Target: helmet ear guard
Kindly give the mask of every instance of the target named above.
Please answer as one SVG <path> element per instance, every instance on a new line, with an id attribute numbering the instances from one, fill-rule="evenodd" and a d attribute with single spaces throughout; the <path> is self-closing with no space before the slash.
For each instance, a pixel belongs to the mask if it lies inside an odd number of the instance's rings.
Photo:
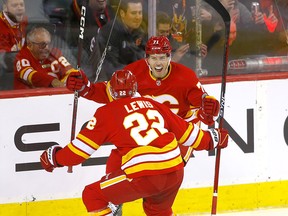
<path id="1" fill-rule="evenodd" d="M 128 97 L 133 97 L 137 91 L 137 83 L 136 78 L 131 71 L 127 70 L 118 70 L 113 73 L 113 74 L 110 81 L 110 88 L 109 88 L 111 96 L 115 99 L 123 98 Z"/>
<path id="2" fill-rule="evenodd" d="M 147 41 L 145 49 L 146 57 L 147 57 L 152 54 L 166 54 L 167 56 L 171 56 L 172 47 L 171 46 L 169 39 L 165 36 L 153 36 Z"/>

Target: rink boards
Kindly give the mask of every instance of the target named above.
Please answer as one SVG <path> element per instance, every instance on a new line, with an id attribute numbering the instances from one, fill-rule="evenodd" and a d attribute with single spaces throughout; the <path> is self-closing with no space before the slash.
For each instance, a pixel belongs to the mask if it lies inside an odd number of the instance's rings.
<path id="1" fill-rule="evenodd" d="M 81 165 L 76 166 L 72 174 L 67 173 L 67 168 L 57 169 L 51 174 L 41 169 L 39 162 L 39 156 L 45 147 L 57 143 L 63 146 L 69 142 L 72 118 L 73 100 L 73 95 L 67 91 L 48 90 L 49 92 L 22 92 L 11 97 L 0 95 L 0 132 L 0 170 L 1 174 L 0 183 L 0 215 L 21 215 L 25 216 L 42 215 L 72 215 L 86 215 L 84 207 L 80 198 L 84 186 L 99 179 L 105 173 L 105 161 L 112 147 L 111 145 L 106 145 L 93 155 L 92 159 Z M 230 136 L 229 147 L 222 151 L 220 171 L 218 207 L 219 211 L 233 210 L 272 206 L 288 206 L 288 105 L 287 95 L 288 89 L 287 78 L 255 81 L 228 82 L 226 88 L 225 121 L 224 126 L 229 129 Z M 175 213 L 200 212 L 209 212 L 211 207 L 213 179 L 214 175 L 215 152 L 209 152 L 195 152 L 185 168 L 185 177 L 180 191 L 173 207 Z M 90 119 L 99 104 L 79 98 L 76 132 Z M 142 216 L 141 201 L 137 201 L 125 205 L 124 212 L 134 212 L 139 211 Z M 220 83 L 204 85 L 208 93 L 215 96 L 220 96 Z"/>

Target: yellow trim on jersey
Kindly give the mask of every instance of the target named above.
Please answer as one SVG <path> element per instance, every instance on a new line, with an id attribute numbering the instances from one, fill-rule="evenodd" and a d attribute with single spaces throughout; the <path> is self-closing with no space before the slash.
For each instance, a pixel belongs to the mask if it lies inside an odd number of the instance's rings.
<path id="1" fill-rule="evenodd" d="M 38 71 L 33 71 L 32 73 L 31 71 L 27 78 L 27 81 L 31 84 L 33 84 L 32 80 L 32 76 Z"/>
<path id="2" fill-rule="evenodd" d="M 77 136 L 77 138 L 78 138 L 84 141 L 85 143 L 86 144 L 87 144 L 93 148 L 96 149 L 98 149 L 100 146 L 96 143 L 90 139 L 83 135 L 79 133 Z"/>
<path id="3" fill-rule="evenodd" d="M 114 178 L 110 179 L 109 179 L 106 181 L 100 183 L 100 188 L 103 189 L 112 185 L 116 184 L 125 180 L 127 180 L 127 179 L 126 175 L 120 175 L 122 176 L 118 176 Z"/>
<path id="4" fill-rule="evenodd" d="M 74 153 L 86 159 L 87 159 L 91 156 L 88 154 L 83 153 L 85 152 L 80 151 L 73 146 L 72 143 L 69 143 L 67 147 Z"/>
<path id="5" fill-rule="evenodd" d="M 186 114 L 184 118 L 185 119 L 187 119 L 191 117 L 194 113 L 192 110 L 189 110 Z"/>
<path id="6" fill-rule="evenodd" d="M 192 146 L 193 148 L 197 148 L 199 146 L 204 135 L 204 132 L 201 130 L 199 130 L 198 136 L 196 140 Z"/>
<path id="7" fill-rule="evenodd" d="M 184 161 L 187 162 L 189 161 L 187 160 L 189 160 L 193 150 L 193 147 L 190 146 L 186 152 L 185 156 L 183 158 Z"/>
<path id="8" fill-rule="evenodd" d="M 127 175 L 134 173 L 136 173 L 141 171 L 152 170 L 150 171 L 162 170 L 174 167 L 178 165 L 183 162 L 181 155 L 179 155 L 179 156 L 171 160 L 165 161 L 166 162 L 160 161 L 154 162 L 148 162 L 142 163 L 137 165 L 137 164 L 125 169 L 124 170 Z"/>
<path id="9" fill-rule="evenodd" d="M 106 87 L 106 93 L 110 102 L 114 101 L 114 100 L 111 95 L 110 92 L 109 88 L 110 90 L 110 81 L 108 81 Z"/>
<path id="10" fill-rule="evenodd" d="M 189 125 L 187 129 L 183 135 L 179 140 L 179 143 L 182 144 L 186 141 L 191 134 L 193 129 L 194 129 L 194 127 L 190 122 Z"/>
<path id="11" fill-rule="evenodd" d="M 132 159 L 133 157 L 144 154 L 163 153 L 168 152 L 173 149 L 175 149 L 178 145 L 177 141 L 174 138 L 173 141 L 167 145 L 162 148 L 160 148 L 152 146 L 143 146 L 130 150 L 127 154 L 122 157 L 122 165 L 126 163 L 128 161 Z"/>
<path id="12" fill-rule="evenodd" d="M 20 78 L 24 80 L 30 82 L 28 83 L 32 84 L 32 75 L 38 71 L 35 70 L 31 67 L 27 68 L 24 68 L 26 69 L 20 71 Z M 29 70 L 31 71 L 27 73 L 29 73 L 27 77 L 27 79 L 25 79 L 25 73 Z"/>

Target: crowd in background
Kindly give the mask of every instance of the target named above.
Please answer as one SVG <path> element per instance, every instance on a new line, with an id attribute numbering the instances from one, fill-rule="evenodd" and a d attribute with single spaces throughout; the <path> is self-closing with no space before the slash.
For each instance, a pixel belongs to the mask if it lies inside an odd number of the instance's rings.
<path id="1" fill-rule="evenodd" d="M 78 42 L 82 0 L 45 0 L 41 1 L 19 0 L 3 0 L 0 18 L 0 90 L 17 89 L 20 81 L 27 88 L 42 87 L 58 87 L 59 85 L 52 86 L 52 80 L 44 85 L 36 83 L 42 78 L 31 78 L 33 74 L 42 70 L 63 82 L 68 74 L 79 66 L 84 70 L 91 82 L 110 79 L 112 74 L 115 70 L 121 69 L 126 65 L 145 57 L 145 45 L 148 38 L 148 1 L 134 0 L 87 0 L 87 5 L 83 47 L 81 47 L 81 60 L 77 59 L 79 52 Z M 203 1 L 197 10 L 196 0 L 156 0 L 156 34 L 167 36 L 172 44 L 172 61 L 179 62 L 192 69 L 200 76 L 219 76 L 222 71 L 224 36 L 224 27 L 223 22 L 217 12 L 209 5 Z M 231 18 L 229 41 L 229 60 L 248 58 L 252 58 L 276 56 L 287 56 L 288 38 L 288 2 L 284 0 L 219 0 L 229 13 Z M 26 36 L 30 30 L 41 27 L 48 31 L 46 35 L 49 39 L 38 38 L 32 35 L 29 44 Z M 31 49 L 47 57 L 40 59 L 32 52 L 31 58 L 28 63 L 22 50 L 28 48 L 27 54 Z M 59 49 L 60 53 L 51 55 L 52 47 Z M 196 28 L 200 26 L 201 32 Z M 198 73 L 198 69 L 203 71 Z"/>

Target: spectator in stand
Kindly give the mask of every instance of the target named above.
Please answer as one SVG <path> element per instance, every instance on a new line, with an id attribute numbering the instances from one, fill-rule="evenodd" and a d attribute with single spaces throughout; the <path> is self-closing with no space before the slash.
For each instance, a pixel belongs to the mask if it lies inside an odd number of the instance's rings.
<path id="1" fill-rule="evenodd" d="M 230 44 L 229 51 L 229 59 L 234 59 L 243 58 L 247 56 L 263 54 L 263 51 L 269 42 L 266 36 L 268 32 L 263 19 L 263 14 L 257 13 L 253 19 L 252 14 L 248 8 L 243 4 L 237 0 L 220 0 L 220 1 L 230 14 L 232 22 L 232 26 L 230 26 L 234 33 L 236 29 L 236 32 L 233 37 L 234 39 L 233 44 Z M 224 23 L 216 11 L 211 9 L 207 4 L 203 4 L 201 16 L 202 19 L 205 24 L 212 31 L 207 35 L 213 35 L 209 38 L 214 38 L 217 40 L 207 42 L 208 49 L 208 53 L 204 63 L 208 70 L 212 70 L 216 73 L 213 75 L 221 75 L 223 66 L 222 64 L 223 60 L 224 30 Z M 216 35 L 218 37 L 212 37 Z M 234 37 L 237 35 L 237 38 Z M 209 40 L 208 36 L 207 40 Z"/>
<path id="2" fill-rule="evenodd" d="M 0 72 L 0 90 L 9 90 L 13 89 L 13 62 L 16 54 L 21 48 L 25 43 L 25 39 L 27 23 L 27 17 L 25 14 L 25 5 L 24 0 L 3 0 L 2 8 L 4 9 L 0 13 Z"/>
<path id="3" fill-rule="evenodd" d="M 147 39 L 147 33 L 146 28 L 143 22 L 143 9 L 142 0 L 122 0 L 120 4 L 119 11 L 117 19 L 115 23 L 111 20 L 105 25 L 101 28 L 97 37 L 92 55 L 90 57 L 90 63 L 93 71 L 97 70 L 98 63 L 105 49 L 107 51 L 102 67 L 101 80 L 109 80 L 111 77 L 111 72 L 122 68 L 126 65 L 144 57 L 145 55 L 145 46 Z"/>
<path id="4" fill-rule="evenodd" d="M 24 0 L 3 0 L 3 10 L 0 15 L 0 39 L 1 37 L 0 44 L 0 52 L 4 52 L 19 51 L 22 47 L 23 46 L 25 41 L 27 21 L 27 17 L 25 14 L 25 5 Z"/>
<path id="5" fill-rule="evenodd" d="M 265 23 L 266 26 L 268 31 L 270 32 L 274 32 L 278 24 L 278 20 L 279 21 L 277 17 L 279 16 L 278 13 L 275 13 L 275 8 L 277 8 L 277 5 L 274 4 L 274 0 L 238 0 L 242 3 L 253 13 L 252 8 L 252 3 L 258 3 L 259 5 L 258 11 L 257 14 L 252 14 L 253 18 L 255 19 L 255 23 Z"/>
<path id="6" fill-rule="evenodd" d="M 184 165 L 181 155 L 179 146 L 189 146 L 197 150 L 211 150 L 215 148 L 221 149 L 228 146 L 228 132 L 224 129 L 214 129 L 202 130 L 196 125 L 186 122 L 173 113 L 168 107 L 151 99 L 136 96 L 137 86 L 136 78 L 129 70 L 119 70 L 114 73 L 110 81 L 109 94 L 115 100 L 105 105 L 97 110 L 85 128 L 80 131 L 76 138 L 63 148 L 58 145 L 52 146 L 41 154 L 40 159 L 42 167 L 50 173 L 57 167 L 77 165 L 85 161 L 103 144 L 109 142 L 113 143 L 121 155 L 121 164 L 112 172 L 93 183 L 86 186 L 82 194 L 82 199 L 89 215 L 115 215 L 109 207 L 109 201 L 117 205 L 138 199 L 143 198 L 143 208 L 146 215 L 158 215 L 169 216 L 173 215 L 172 206 L 183 179 Z"/>
<path id="7" fill-rule="evenodd" d="M 174 39 L 171 33 L 171 27 L 172 21 L 168 14 L 164 12 L 160 11 L 157 12 L 156 25 L 156 32 L 157 36 L 166 36 L 169 40 L 171 44 L 172 48 L 172 61 L 181 63 L 188 67 L 192 69 L 192 68 L 195 69 L 195 61 L 192 60 L 195 59 L 195 51 L 191 50 L 190 45 L 191 44 L 183 42 L 181 43 Z M 204 58 L 207 54 L 207 47 L 205 44 L 201 44 L 201 56 Z"/>
<path id="8" fill-rule="evenodd" d="M 270 0 L 256 0 L 252 2 L 259 3 L 258 16 L 254 19 L 261 23 L 264 23 L 265 27 L 263 31 L 261 31 L 257 34 L 258 42 L 251 47 L 258 52 L 252 52 L 252 54 L 267 56 L 283 55 L 287 55 L 287 44 L 283 37 L 284 35 L 283 33 L 287 27 L 287 23 L 285 24 L 285 15 L 287 19 L 288 9 L 288 5 L 287 1 L 277 0 L 278 1 Z M 245 4 L 253 12 L 251 7 L 252 1 L 250 0 L 239 0 Z"/>
<path id="9" fill-rule="evenodd" d="M 157 10 L 162 11 L 168 14 L 168 15 L 171 19 L 171 33 L 174 38 L 179 42 L 189 41 L 187 37 L 193 26 L 191 26 L 192 22 L 192 14 L 190 8 L 194 4 L 196 4 L 192 1 L 174 0 L 157 0 Z"/>
<path id="10" fill-rule="evenodd" d="M 86 8 L 85 21 L 84 48 L 89 55 L 93 50 L 93 49 L 97 35 L 100 29 L 109 21 L 114 19 L 115 15 L 115 11 L 108 5 L 106 0 L 88 0 L 88 5 Z M 70 22 L 71 32 L 70 36 L 71 36 L 71 46 L 77 46 L 78 41 L 79 27 L 81 12 L 82 0 L 72 0 L 72 9 L 73 13 L 71 15 Z"/>
<path id="11" fill-rule="evenodd" d="M 16 89 L 44 87 L 61 87 L 65 86 L 66 77 L 71 71 L 75 71 L 71 65 L 63 55 L 59 49 L 50 47 L 51 43 L 51 34 L 47 29 L 40 26 L 36 26 L 29 31 L 27 35 L 26 42 L 27 43 L 16 56 L 14 64 L 14 88 Z"/>

